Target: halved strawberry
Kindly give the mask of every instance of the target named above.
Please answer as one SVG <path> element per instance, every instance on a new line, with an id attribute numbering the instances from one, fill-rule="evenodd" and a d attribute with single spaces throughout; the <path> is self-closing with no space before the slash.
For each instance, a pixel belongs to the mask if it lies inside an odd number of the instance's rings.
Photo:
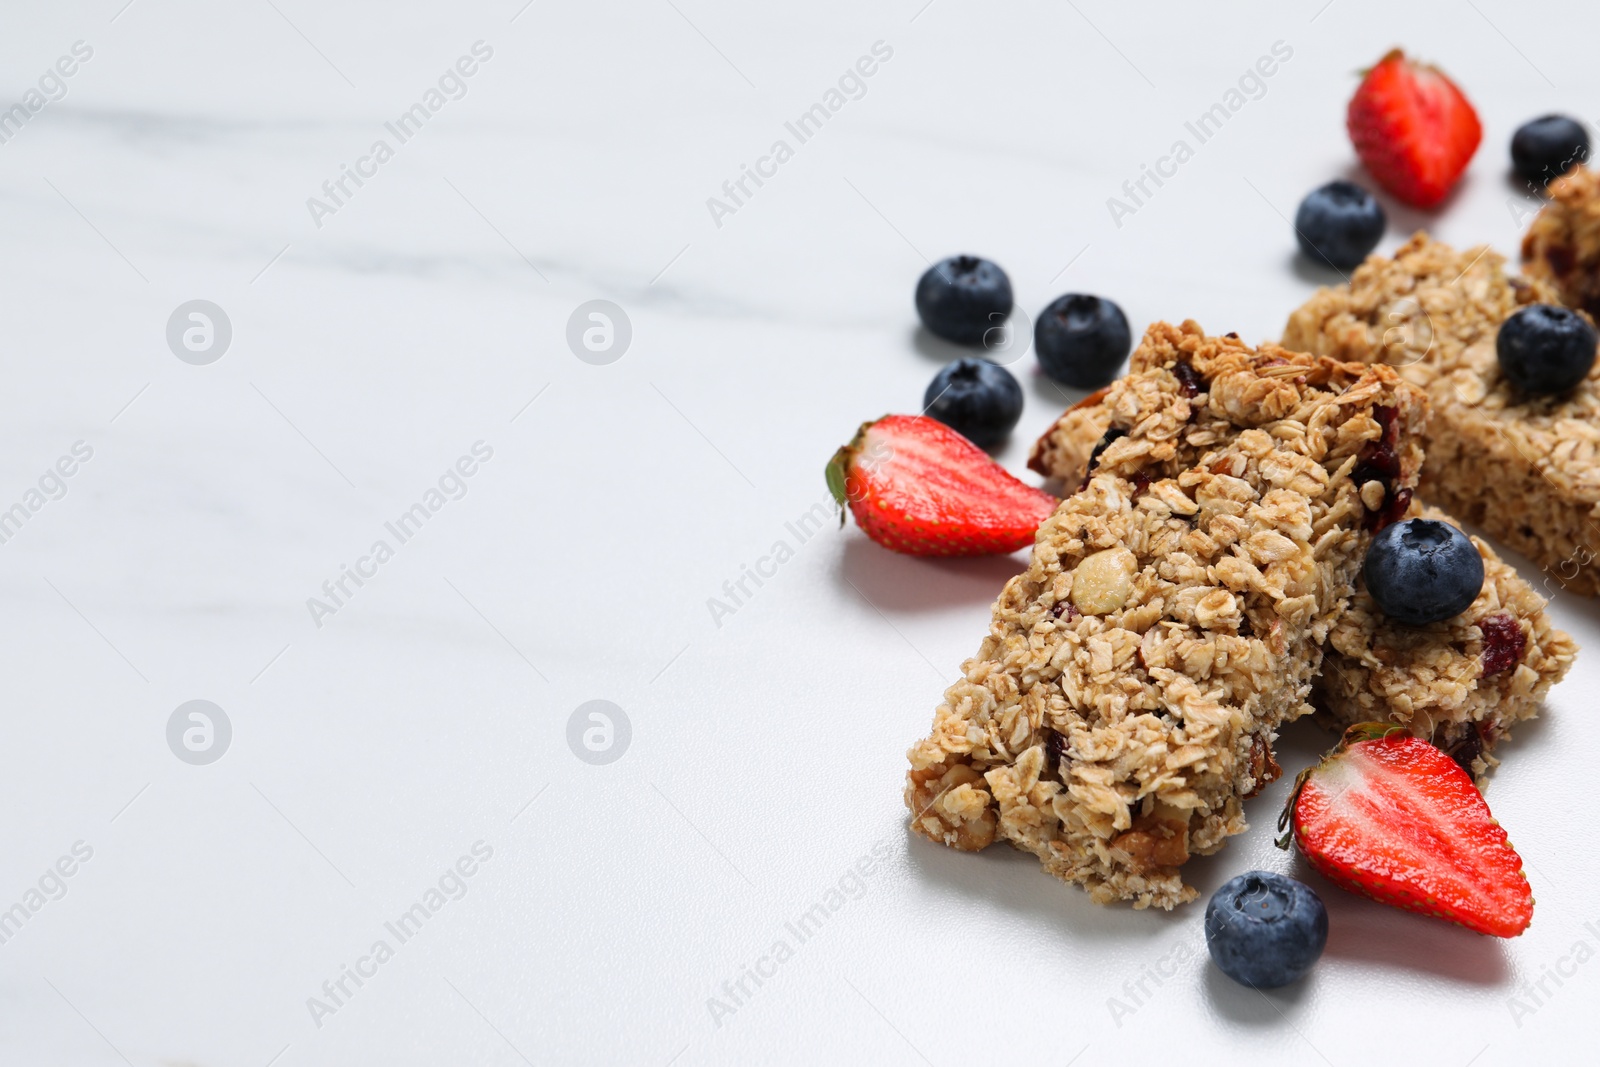
<path id="1" fill-rule="evenodd" d="M 847 505 L 866 535 L 892 550 L 920 556 L 1005 554 L 1032 544 L 1037 526 L 1056 509 L 1056 497 L 1022 483 L 964 437 L 931 417 L 891 415 L 863 424 L 853 440 L 836 453 L 826 468 L 827 484 L 842 510 Z"/>
<path id="2" fill-rule="evenodd" d="M 1316 766 L 1302 773 L 1278 826 L 1291 822 L 1294 841 L 1315 870 L 1341 887 L 1380 902 L 1445 919 L 1484 934 L 1507 938 L 1521 934 L 1531 921 L 1534 903 L 1521 861 L 1468 774 L 1439 749 L 1394 724 L 1368 723 L 1351 726 L 1338 746 Z M 1278 842 L 1286 848 L 1289 834 Z"/>
<path id="3" fill-rule="evenodd" d="M 1359 157 L 1377 181 L 1399 199 L 1417 207 L 1431 208 L 1443 201 L 1466 168 L 1481 141 L 1482 129 L 1476 112 L 1457 86 L 1437 68 L 1409 61 L 1400 49 L 1393 49 L 1367 72 L 1347 108 L 1347 130 Z"/>

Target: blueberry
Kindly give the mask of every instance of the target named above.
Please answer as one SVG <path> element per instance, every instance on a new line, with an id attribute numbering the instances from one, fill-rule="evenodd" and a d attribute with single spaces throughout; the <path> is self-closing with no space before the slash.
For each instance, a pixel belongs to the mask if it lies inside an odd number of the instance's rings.
<path id="1" fill-rule="evenodd" d="M 1328 937 L 1328 916 L 1323 902 L 1309 886 L 1279 874 L 1258 870 L 1233 878 L 1212 896 L 1205 913 L 1204 930 L 1211 959 L 1224 974 L 1242 984 L 1260 989 L 1284 986 L 1304 976 L 1321 956 Z"/>
<path id="2" fill-rule="evenodd" d="M 1386 616 L 1409 626 L 1421 626 L 1458 616 L 1474 602 L 1484 583 L 1484 567 L 1481 555 L 1464 533 L 1449 523 L 1413 517 L 1390 525 L 1375 536 L 1367 552 L 1363 571 L 1369 594 Z"/>
<path id="3" fill-rule="evenodd" d="M 1078 388 L 1097 388 L 1111 382 L 1132 347 L 1131 331 L 1125 315 L 1116 303 L 1094 295 L 1066 294 L 1053 301 L 1041 314 L 1035 324 L 1034 347 L 1040 366 L 1049 377 L 1064 384 Z"/>
<path id="4" fill-rule="evenodd" d="M 1329 264 L 1340 270 L 1350 270 L 1359 265 L 1376 246 L 1385 231 L 1386 219 L 1383 209 L 1369 191 L 1349 181 L 1335 180 L 1315 189 L 1304 198 L 1297 211 L 1294 224 L 1299 244 L 1305 255 L 1315 262 Z"/>
<path id="5" fill-rule="evenodd" d="M 925 413 L 964 435 L 979 447 L 989 447 L 1004 441 L 1020 419 L 1024 401 L 1022 389 L 1011 373 L 1004 368 L 981 358 L 963 357 L 945 366 L 929 384 L 924 397 Z"/>
<path id="6" fill-rule="evenodd" d="M 1502 323 L 1496 341 L 1496 350 L 1502 372 L 1517 388 L 1530 395 L 1552 395 L 1570 390 L 1585 378 L 1596 359 L 1597 334 L 1595 328 L 1579 314 L 1566 308 L 1550 305 L 1530 305 L 1519 310 Z"/>
<path id="7" fill-rule="evenodd" d="M 1512 138 L 1510 150 L 1514 168 L 1519 176 L 1540 189 L 1573 165 L 1587 160 L 1590 149 L 1590 140 L 1583 126 L 1569 117 L 1551 114 L 1530 121 L 1519 127 Z"/>
<path id="8" fill-rule="evenodd" d="M 944 260 L 929 268 L 920 278 L 915 293 L 916 308 L 923 323 L 934 334 L 959 344 L 978 345 L 989 339 L 1002 339 L 1003 327 L 1013 307 L 1013 295 L 1009 279 L 1003 270 L 993 262 L 975 256 L 959 255 Z"/>

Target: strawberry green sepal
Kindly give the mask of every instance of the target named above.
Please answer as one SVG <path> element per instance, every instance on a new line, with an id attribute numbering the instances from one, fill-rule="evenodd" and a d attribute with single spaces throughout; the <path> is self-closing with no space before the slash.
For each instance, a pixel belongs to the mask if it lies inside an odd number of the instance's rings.
<path id="1" fill-rule="evenodd" d="M 1391 722 L 1367 722 L 1353 725 L 1348 728 L 1340 742 L 1333 751 L 1329 753 L 1330 756 L 1347 749 L 1357 743 L 1374 740 L 1379 740 L 1397 733 L 1409 733 L 1405 727 Z"/>
<path id="2" fill-rule="evenodd" d="M 839 510 L 840 528 L 844 525 L 849 502 L 847 482 L 848 473 L 856 456 L 861 449 L 865 434 L 878 420 L 871 420 L 861 424 L 852 440 L 835 453 L 825 468 L 825 477 L 830 492 Z"/>
<path id="3" fill-rule="evenodd" d="M 844 526 L 847 501 L 846 476 L 845 472 L 852 455 L 850 447 L 846 446 L 837 451 L 825 468 L 825 476 L 829 490 L 838 508 L 840 528 Z"/>
<path id="4" fill-rule="evenodd" d="M 1368 67 L 1360 68 L 1355 72 L 1359 78 L 1364 79 L 1377 66 L 1396 58 L 1404 59 L 1404 51 L 1399 47 L 1393 47 L 1373 65 Z"/>
<path id="5" fill-rule="evenodd" d="M 1324 762 L 1342 753 L 1354 744 L 1381 739 L 1397 734 L 1410 734 L 1405 727 L 1389 722 L 1368 722 L 1351 725 L 1336 746 L 1325 755 L 1319 763 L 1304 769 L 1296 775 L 1294 786 L 1278 820 L 1277 826 L 1280 836 L 1274 840 L 1279 849 L 1288 850 L 1293 833 L 1291 826 L 1293 813 L 1301 791 L 1312 773 Z"/>

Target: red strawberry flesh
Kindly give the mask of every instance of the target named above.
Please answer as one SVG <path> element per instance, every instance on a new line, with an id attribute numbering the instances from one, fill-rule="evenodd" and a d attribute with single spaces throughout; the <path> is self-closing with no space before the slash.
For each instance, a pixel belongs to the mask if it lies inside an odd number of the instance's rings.
<path id="1" fill-rule="evenodd" d="M 1531 921 L 1533 902 L 1520 859 L 1468 775 L 1445 754 L 1427 742 L 1402 732 L 1349 744 L 1310 772 L 1292 804 L 1295 841 L 1313 867 L 1338 885 L 1378 901 L 1452 921 L 1484 934 L 1510 938 L 1523 932 Z"/>
<path id="2" fill-rule="evenodd" d="M 1375 179 L 1394 196 L 1416 207 L 1431 208 L 1443 201 L 1461 176 L 1481 141 L 1482 128 L 1475 110 L 1456 85 L 1438 69 L 1410 61 L 1398 50 L 1393 50 L 1368 72 L 1347 108 L 1347 129 L 1358 155 Z"/>
<path id="3" fill-rule="evenodd" d="M 1056 509 L 1057 499 L 1018 480 L 975 445 L 937 420 L 924 416 L 891 415 L 864 425 L 851 444 L 840 450 L 828 467 L 829 483 L 841 504 L 847 503 L 858 524 L 871 538 L 894 550 L 915 555 L 965 555 L 1009 553 L 1032 544 L 1038 525 Z"/>

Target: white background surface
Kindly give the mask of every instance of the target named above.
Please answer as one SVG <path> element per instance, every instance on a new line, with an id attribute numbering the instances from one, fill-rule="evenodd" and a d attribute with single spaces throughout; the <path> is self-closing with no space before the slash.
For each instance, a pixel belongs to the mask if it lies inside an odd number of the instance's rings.
<path id="1" fill-rule="evenodd" d="M 1320 887 L 1334 924 L 1325 961 L 1301 986 L 1264 996 L 1225 981 L 1201 957 L 1201 902 L 1169 915 L 1099 908 L 1007 849 L 971 857 L 907 839 L 900 797 L 903 753 L 986 628 L 989 603 L 1022 557 L 945 563 L 893 557 L 850 528 L 797 544 L 784 526 L 825 498 L 822 464 L 864 418 L 917 409 L 926 382 L 954 349 L 918 339 L 910 293 L 928 258 L 972 250 L 1004 265 L 1028 314 L 1072 288 L 1116 298 L 1136 325 L 1187 317 L 1261 341 L 1328 275 L 1297 264 L 1287 221 L 1303 192 L 1353 166 L 1341 119 L 1358 70 L 1398 42 L 1442 63 L 1479 106 L 1486 139 L 1460 192 L 1436 218 L 1392 207 L 1387 250 L 1414 227 L 1512 252 L 1521 226 L 1505 148 L 1517 123 L 1553 108 L 1595 118 L 1594 13 L 1583 5 L 1309 3 L 1241 5 L 851 2 L 778 6 L 683 0 L 315 4 L 302 0 L 80 0 L 9 6 L 0 40 L 7 105 L 78 39 L 95 55 L 0 153 L 5 341 L 0 409 L 0 508 L 81 439 L 95 455 L 0 551 L 7 742 L 0 756 L 0 909 L 81 839 L 94 855 L 0 950 L 0 1062 L 7 1064 L 908 1063 L 1128 1061 L 1505 1064 L 1591 1054 L 1600 937 L 1589 791 L 1596 660 L 1585 654 L 1540 721 L 1510 745 L 1489 797 L 1526 860 L 1539 905 L 1530 933 L 1503 944 Z M 321 229 L 304 203 L 481 38 L 494 58 Z M 1115 227 L 1105 202 L 1280 39 L 1294 56 L 1146 205 Z M 305 604 L 480 439 L 494 459 L 320 629 Z M 894 57 L 736 213 L 715 226 L 705 203 L 881 39 Z M 494 858 L 320 1028 L 306 1005 L 479 840 Z M 889 857 L 823 928 L 717 1026 L 707 1005 L 878 842 Z M 1203 894 L 1250 866 L 1305 872 L 1269 842 L 1289 777 L 1329 740 L 1307 723 L 1285 738 L 1286 779 L 1252 806 L 1253 830 L 1189 872 Z M 218 302 L 233 322 L 232 348 L 209 367 L 180 363 L 163 338 L 168 315 L 194 297 Z M 234 725 L 231 749 L 209 767 L 180 763 L 164 740 L 172 709 L 196 697 L 222 705 Z M 573 308 L 600 297 L 625 307 L 634 341 L 618 363 L 585 365 L 563 340 Z M 592 698 L 625 708 L 633 741 L 616 763 L 588 766 L 566 744 L 567 717 Z M 1028 442 L 1073 398 L 1034 378 L 1032 355 L 1018 362 L 1029 406 L 1003 461 L 1020 473 Z M 718 627 L 706 602 L 782 538 L 796 555 Z M 1588 646 L 1600 635 L 1594 603 L 1560 597 L 1553 611 Z"/>

